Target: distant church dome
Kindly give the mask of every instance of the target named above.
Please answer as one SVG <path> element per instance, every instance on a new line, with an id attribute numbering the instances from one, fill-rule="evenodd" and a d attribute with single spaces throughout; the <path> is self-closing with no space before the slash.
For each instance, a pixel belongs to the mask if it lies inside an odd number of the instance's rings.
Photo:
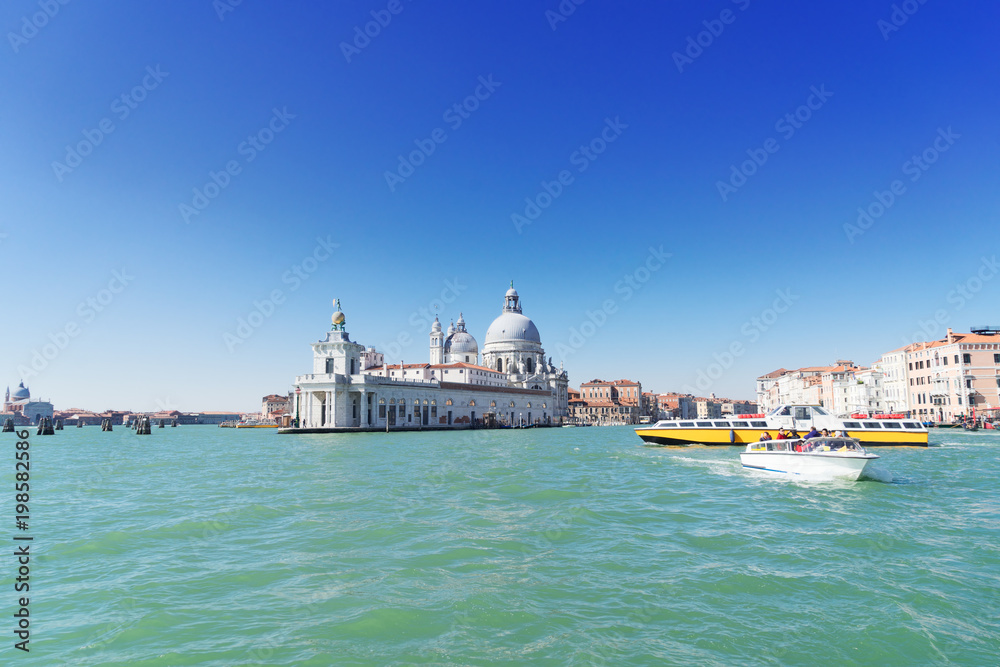
<path id="1" fill-rule="evenodd" d="M 28 389 L 24 386 L 23 381 L 19 385 L 19 386 L 11 395 L 11 401 L 18 401 L 30 399 L 30 393 Z"/>
<path id="2" fill-rule="evenodd" d="M 478 355 L 478 345 L 474 337 L 466 331 L 466 324 L 463 315 L 460 313 L 456 328 L 447 338 L 444 345 L 444 351 L 446 355 Z M 450 327 L 448 331 L 453 331 Z"/>
<path id="3" fill-rule="evenodd" d="M 540 343 L 540 335 L 533 321 L 522 314 L 518 295 L 513 286 L 506 293 L 503 313 L 492 322 L 487 331 L 485 340 L 486 344 L 510 341 L 526 341 Z"/>

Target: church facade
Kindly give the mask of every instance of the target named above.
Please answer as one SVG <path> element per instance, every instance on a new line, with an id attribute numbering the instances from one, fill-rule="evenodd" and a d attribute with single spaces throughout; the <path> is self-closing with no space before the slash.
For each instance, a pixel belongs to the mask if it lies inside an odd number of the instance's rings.
<path id="1" fill-rule="evenodd" d="M 519 296 L 512 286 L 506 293 L 502 312 L 487 329 L 481 362 L 479 346 L 462 316 L 445 331 L 436 317 L 429 334 L 429 359 L 428 363 L 386 364 L 382 353 L 351 340 L 346 328 L 346 318 L 337 300 L 332 329 L 320 340 L 313 343 L 313 373 L 296 377 L 291 415 L 293 426 L 281 432 L 462 428 L 529 425 L 548 426 L 560 423 L 568 414 L 568 374 L 561 368 L 555 368 L 545 356 L 537 328 L 522 312 Z"/>
<path id="2" fill-rule="evenodd" d="M 12 394 L 9 387 L 7 388 L 3 405 L 3 410 L 0 414 L 0 423 L 12 418 L 14 425 L 25 425 L 36 424 L 43 418 L 52 418 L 54 413 L 53 404 L 47 401 L 32 400 L 29 390 L 22 381 Z"/>

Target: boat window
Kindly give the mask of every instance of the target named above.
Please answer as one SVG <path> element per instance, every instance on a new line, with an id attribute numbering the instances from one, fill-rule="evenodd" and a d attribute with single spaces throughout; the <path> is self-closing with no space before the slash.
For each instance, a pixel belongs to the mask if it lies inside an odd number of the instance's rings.
<path id="1" fill-rule="evenodd" d="M 875 429 L 880 429 L 881 427 L 880 423 L 878 422 L 863 422 L 863 426 L 864 428 Z"/>
<path id="2" fill-rule="evenodd" d="M 711 427 L 713 423 L 709 422 L 697 422 L 697 426 L 700 427 Z"/>
<path id="3" fill-rule="evenodd" d="M 823 409 L 819 407 L 812 407 L 814 414 L 821 415 L 828 415 L 829 413 Z"/>
<path id="4" fill-rule="evenodd" d="M 884 428 L 893 429 L 900 429 L 901 427 L 899 423 L 895 422 L 884 422 L 883 424 Z"/>
<path id="5" fill-rule="evenodd" d="M 778 413 L 779 416 L 787 416 L 791 415 L 791 410 L 788 406 L 781 408 L 779 412 Z"/>
<path id="6" fill-rule="evenodd" d="M 806 407 L 795 407 L 795 413 L 794 418 L 797 420 L 804 420 L 810 418 L 810 409 Z"/>
<path id="7" fill-rule="evenodd" d="M 731 424 L 735 427 L 748 427 L 749 423 L 745 421 L 735 421 Z"/>
<path id="8" fill-rule="evenodd" d="M 677 423 L 673 422 L 664 422 L 659 425 L 659 426 L 668 428 L 672 428 L 677 427 Z"/>
<path id="9" fill-rule="evenodd" d="M 693 427 L 695 426 L 694 422 L 680 422 L 679 425 L 681 427 Z"/>
<path id="10" fill-rule="evenodd" d="M 904 422 L 902 427 L 909 429 L 918 429 L 921 427 L 918 423 L 912 422 Z"/>
<path id="11" fill-rule="evenodd" d="M 730 426 L 729 422 L 723 421 L 716 421 L 718 422 L 714 422 L 714 426 L 719 427 L 727 428 Z"/>
<path id="12" fill-rule="evenodd" d="M 767 428 L 767 422 L 765 421 L 751 421 L 750 423 L 752 427 L 757 428 Z"/>
<path id="13" fill-rule="evenodd" d="M 843 423 L 845 428 L 860 428 L 861 426 L 859 422 L 853 421 L 846 421 Z"/>

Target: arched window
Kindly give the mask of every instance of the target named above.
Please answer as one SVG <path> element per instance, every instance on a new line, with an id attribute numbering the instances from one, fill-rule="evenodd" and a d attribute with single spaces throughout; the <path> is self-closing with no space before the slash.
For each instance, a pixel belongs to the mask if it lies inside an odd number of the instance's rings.
<path id="1" fill-rule="evenodd" d="M 453 401 L 451 398 L 447 398 L 445 403 L 446 403 L 447 406 L 451 406 L 453 405 Z"/>
<path id="2" fill-rule="evenodd" d="M 496 361 L 496 369 L 499 373 L 503 371 L 503 359 L 499 357 Z"/>
<path id="3" fill-rule="evenodd" d="M 509 407 L 514 408 L 515 406 L 515 402 L 510 400 Z"/>
<path id="4" fill-rule="evenodd" d="M 471 407 L 475 407 L 476 405 L 476 404 L 475 400 L 470 400 L 469 402 L 469 406 Z"/>
<path id="5" fill-rule="evenodd" d="M 494 408 L 496 407 L 496 403 L 495 401 L 491 401 L 490 403 L 490 407 Z"/>
<path id="6" fill-rule="evenodd" d="M 534 362 L 532 358 L 530 357 L 529 356 L 526 360 L 526 370 L 530 373 L 534 371 Z"/>

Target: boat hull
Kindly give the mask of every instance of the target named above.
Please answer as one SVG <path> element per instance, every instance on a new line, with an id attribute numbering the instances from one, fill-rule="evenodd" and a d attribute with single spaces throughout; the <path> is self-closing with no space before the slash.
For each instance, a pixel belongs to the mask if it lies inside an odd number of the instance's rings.
<path id="1" fill-rule="evenodd" d="M 773 439 L 777 438 L 778 428 L 749 428 L 745 429 L 707 428 L 661 428 L 652 427 L 635 429 L 637 434 L 645 443 L 672 446 L 683 446 L 697 444 L 715 446 L 739 446 L 760 440 L 761 433 L 766 431 Z M 847 429 L 848 437 L 858 439 L 863 446 L 928 446 L 928 435 L 926 431 L 872 431 Z"/>
<path id="2" fill-rule="evenodd" d="M 775 452 L 745 452 L 740 455 L 742 467 L 766 472 L 816 478 L 834 478 L 854 481 L 860 477 L 869 463 L 879 457 L 871 455 L 843 455 L 835 452 L 810 454 Z"/>

